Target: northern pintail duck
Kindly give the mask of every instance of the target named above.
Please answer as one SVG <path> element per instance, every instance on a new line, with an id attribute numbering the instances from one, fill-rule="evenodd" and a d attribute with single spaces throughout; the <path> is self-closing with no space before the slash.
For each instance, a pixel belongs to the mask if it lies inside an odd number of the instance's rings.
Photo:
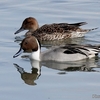
<path id="1" fill-rule="evenodd" d="M 21 46 L 19 51 L 13 56 L 14 58 L 18 56 L 23 52 L 31 51 L 30 58 L 31 59 L 37 60 L 40 61 L 48 61 L 50 60 L 59 62 L 74 61 L 82 60 L 83 59 L 95 57 L 99 52 L 100 50 L 100 46 L 84 45 L 72 44 L 68 44 L 64 46 L 54 47 L 51 48 L 43 52 L 41 52 L 41 46 L 39 42 L 36 37 L 32 36 L 30 36 L 26 37 L 21 43 Z"/>
<path id="2" fill-rule="evenodd" d="M 26 36 L 31 34 L 33 35 L 40 40 L 58 40 L 70 38 L 83 37 L 85 34 L 86 33 L 92 30 L 94 30 L 98 28 L 88 29 L 81 29 L 80 26 L 87 24 L 86 22 L 82 22 L 70 24 L 66 23 L 60 23 L 46 24 L 42 26 L 41 25 L 40 29 L 37 21 L 35 18 L 29 17 L 30 18 L 26 18 L 23 22 L 22 25 L 19 30 L 18 30 L 14 33 L 16 34 L 24 30 L 29 30 L 26 34 Z"/>

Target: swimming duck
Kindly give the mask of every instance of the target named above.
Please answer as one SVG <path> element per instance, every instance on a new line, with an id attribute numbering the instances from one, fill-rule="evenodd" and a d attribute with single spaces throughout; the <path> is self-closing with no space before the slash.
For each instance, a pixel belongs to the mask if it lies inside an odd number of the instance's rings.
<path id="1" fill-rule="evenodd" d="M 88 29 L 81 29 L 80 26 L 87 24 L 86 22 L 82 22 L 70 24 L 66 23 L 60 23 L 46 24 L 42 26 L 41 25 L 40 29 L 38 23 L 36 19 L 32 17 L 29 17 L 27 18 L 23 21 L 22 25 L 19 30 L 18 30 L 14 33 L 16 34 L 24 30 L 29 30 L 25 35 L 25 36 L 33 34 L 32 35 L 34 36 L 38 39 L 42 41 L 49 40 L 58 40 L 70 38 L 83 37 L 85 34 L 86 33 L 92 30 L 94 30 L 98 28 Z"/>
<path id="2" fill-rule="evenodd" d="M 40 61 L 50 61 L 48 60 L 53 61 L 61 62 L 72 61 L 76 61 L 84 59 L 89 58 L 89 59 L 96 56 L 100 51 L 100 44 L 99 46 L 87 45 L 70 44 L 64 45 L 66 46 L 61 46 L 53 47 L 43 52 L 41 52 L 41 46 L 39 41 L 36 37 L 32 36 L 29 36 L 22 40 L 20 47 L 21 45 L 20 50 L 12 57 L 14 58 L 18 56 L 23 52 L 31 51 L 31 53 L 29 57 L 31 58 L 29 59 L 32 59 Z"/>

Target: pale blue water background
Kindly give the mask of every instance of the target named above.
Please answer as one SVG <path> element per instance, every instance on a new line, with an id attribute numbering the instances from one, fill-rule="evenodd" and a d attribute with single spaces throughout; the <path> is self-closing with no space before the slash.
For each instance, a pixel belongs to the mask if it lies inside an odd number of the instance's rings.
<path id="1" fill-rule="evenodd" d="M 24 82 L 21 78 L 20 74 L 14 66 L 13 63 L 16 63 L 26 71 L 31 73 L 31 68 L 32 68 L 30 63 L 29 60 L 25 60 L 20 57 L 14 59 L 12 58 L 19 48 L 19 47 L 18 43 L 14 42 L 15 38 L 14 32 L 20 27 L 23 20 L 27 17 L 31 16 L 35 17 L 38 21 L 40 26 L 46 23 L 61 22 L 67 22 L 71 23 L 75 22 L 86 21 L 88 24 L 82 27 L 85 28 L 89 28 L 100 27 L 100 4 L 100 0 L 68 0 L 39 0 L 35 1 L 31 0 L 3 0 L 1 1 L 0 2 L 0 100 L 33 100 L 31 99 L 38 100 L 99 100 L 100 98 L 100 69 L 99 67 L 100 63 L 99 58 L 97 58 L 98 60 L 93 59 L 88 62 L 88 64 L 84 65 L 82 63 L 83 69 L 80 70 L 80 68 L 73 71 L 69 70 L 65 71 L 60 71 L 68 64 L 62 65 L 58 64 L 50 64 L 50 66 L 42 66 L 41 71 L 41 76 L 34 82 L 38 85 L 29 85 Z M 94 31 L 87 34 L 86 34 L 84 38 L 82 38 L 82 43 L 99 44 L 100 42 L 100 28 L 99 29 Z M 58 70 L 57 67 L 62 68 L 61 70 Z M 26 32 L 22 32 L 23 35 Z M 18 34 L 19 37 L 21 34 Z"/>

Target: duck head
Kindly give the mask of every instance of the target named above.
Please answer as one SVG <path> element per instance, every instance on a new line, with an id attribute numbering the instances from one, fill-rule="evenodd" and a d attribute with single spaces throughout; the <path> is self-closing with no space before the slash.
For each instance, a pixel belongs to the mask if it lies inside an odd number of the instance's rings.
<path id="1" fill-rule="evenodd" d="M 34 32 L 37 28 L 38 30 L 39 26 L 38 23 L 36 19 L 32 17 L 30 17 L 26 18 L 23 22 L 21 28 L 20 26 L 20 30 L 19 28 L 14 34 L 17 34 L 21 32 L 21 31 L 28 30 L 31 32 Z"/>
<path id="2" fill-rule="evenodd" d="M 40 58 L 40 46 L 41 48 L 40 44 L 37 39 L 33 36 L 29 36 L 24 39 L 23 40 L 20 45 L 20 49 L 19 50 L 13 57 L 14 58 L 18 56 L 24 52 L 31 52 L 31 58 L 34 59 L 39 60 Z"/>

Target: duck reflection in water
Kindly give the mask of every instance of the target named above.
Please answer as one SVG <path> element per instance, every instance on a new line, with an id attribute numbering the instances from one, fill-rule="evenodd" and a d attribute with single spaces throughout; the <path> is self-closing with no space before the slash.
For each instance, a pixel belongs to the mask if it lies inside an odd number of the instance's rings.
<path id="1" fill-rule="evenodd" d="M 57 73 L 60 74 L 66 74 L 66 72 L 80 71 L 81 72 L 99 72 L 97 69 L 98 68 L 100 68 L 100 64 L 97 62 L 99 62 L 98 60 L 100 59 L 91 58 L 93 59 L 87 59 L 75 62 L 72 63 L 72 62 L 61 63 L 52 61 L 41 62 L 34 60 L 30 60 L 30 62 L 32 67 L 32 71 L 30 74 L 29 72 L 25 72 L 23 68 L 16 64 L 13 65 L 17 68 L 18 71 L 21 75 L 22 81 L 23 79 L 25 83 L 29 85 L 37 85 L 34 81 L 38 79 L 41 74 L 41 66 L 44 67 L 50 68 L 53 69 L 61 71 Z M 24 55 L 23 58 L 28 56 Z M 95 69 L 96 68 L 96 71 Z"/>
<path id="2" fill-rule="evenodd" d="M 14 65 L 17 69 L 17 70 L 21 75 L 22 80 L 27 84 L 30 85 L 37 85 L 34 81 L 38 79 L 41 74 L 41 72 L 40 63 L 37 61 L 31 61 L 32 69 L 31 68 L 32 71 L 30 73 L 25 71 L 24 68 L 23 68 L 18 65 L 14 63 Z"/>
<path id="3" fill-rule="evenodd" d="M 62 71 L 58 74 L 62 73 L 60 74 L 65 74 L 67 72 L 78 71 L 82 72 L 80 71 L 87 72 L 98 72 L 100 71 L 94 69 L 96 68 L 100 68 L 100 64 L 98 62 L 99 58 L 98 60 L 94 58 L 90 59 L 87 59 L 79 61 L 73 62 L 69 62 L 63 63 L 55 62 L 51 61 L 53 62 L 49 61 L 43 62 L 42 65 L 43 66 L 54 69 Z"/>
<path id="4" fill-rule="evenodd" d="M 81 71 L 86 72 L 100 72 L 96 69 L 95 71 L 95 68 L 100 68 L 100 64 L 96 62 L 98 62 L 99 61 L 94 58 L 93 59 L 89 59 L 83 60 L 77 62 L 69 63 L 71 62 L 61 63 L 51 61 L 41 62 L 34 60 L 30 60 L 31 66 L 32 66 L 32 70 L 31 73 L 25 71 L 24 68 L 20 67 L 19 65 L 15 64 L 14 65 L 17 69 L 18 71 L 21 75 L 22 81 L 23 79 L 25 83 L 29 85 L 37 85 L 37 83 L 33 82 L 36 80 L 40 77 L 41 73 L 41 66 L 57 70 L 61 71 L 57 73 L 60 74 L 66 74 L 66 72 L 80 71 L 81 73 Z M 25 56 L 26 58 L 26 55 Z"/>

